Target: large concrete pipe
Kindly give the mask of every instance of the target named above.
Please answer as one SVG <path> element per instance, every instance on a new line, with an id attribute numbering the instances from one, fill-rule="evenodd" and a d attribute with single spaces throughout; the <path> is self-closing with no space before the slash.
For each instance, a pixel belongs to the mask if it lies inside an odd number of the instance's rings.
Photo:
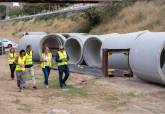
<path id="1" fill-rule="evenodd" d="M 48 33 L 42 32 L 26 32 L 22 34 L 24 35 L 22 36 L 27 35 L 46 35 Z"/>
<path id="2" fill-rule="evenodd" d="M 58 33 L 62 35 L 67 39 L 72 36 L 74 36 L 79 35 L 77 36 L 82 35 L 87 35 L 87 33 Z"/>
<path id="3" fill-rule="evenodd" d="M 114 34 L 99 35 L 92 36 L 88 39 L 87 40 L 84 45 L 83 56 L 85 61 L 88 66 L 95 67 L 101 67 L 102 65 L 101 57 L 100 52 L 101 54 L 100 50 L 101 52 L 101 47 L 103 42 L 106 38 L 110 38 L 114 35 L 119 35 L 116 33 L 112 33 Z"/>
<path id="4" fill-rule="evenodd" d="M 58 33 L 52 33 L 44 37 L 47 38 L 48 41 L 49 39 L 54 39 L 55 38 L 56 39 L 56 42 L 59 42 L 59 43 L 64 45 L 65 41 L 66 41 L 66 38 L 62 35 Z M 54 44 L 52 42 L 54 42 L 54 40 L 51 42 L 50 40 L 48 45 L 48 47 L 52 47 L 52 46 L 55 47 L 53 46 Z M 47 44 L 48 42 L 46 42 Z M 55 45 L 58 46 L 58 45 Z M 51 43 L 52 43 L 52 44 Z M 51 45 L 52 45 L 52 46 Z M 58 48 L 58 47 L 57 48 Z"/>
<path id="5" fill-rule="evenodd" d="M 102 57 L 102 49 L 106 48 L 109 49 L 125 49 L 130 48 L 132 47 L 135 40 L 140 36 L 150 31 L 138 31 L 140 32 L 136 32 L 125 34 L 114 35 L 110 38 L 105 39 L 101 48 L 101 53 L 100 53 Z M 128 67 L 128 60 L 127 56 L 123 55 L 125 54 L 119 53 L 115 53 L 111 55 L 109 59 L 109 66 L 110 68 L 119 69 L 127 69 Z"/>
<path id="6" fill-rule="evenodd" d="M 34 52 L 33 55 L 33 60 L 35 61 L 39 61 L 40 57 L 41 49 L 41 44 L 43 43 L 40 43 L 44 40 L 42 39 L 47 35 L 26 35 L 22 37 L 19 41 L 19 43 L 18 50 L 25 49 L 26 49 L 26 46 L 30 44 L 31 46 L 32 44 L 33 52 Z"/>
<path id="7" fill-rule="evenodd" d="M 19 50 L 24 49 L 25 49 L 28 44 L 30 44 L 32 46 L 33 50 L 33 60 L 35 61 L 39 61 L 40 59 L 40 58 L 42 51 L 43 47 L 49 47 L 50 49 L 54 48 L 58 48 L 60 46 L 58 45 L 64 44 L 65 40 L 65 37 L 61 36 L 63 35 L 57 34 L 51 34 L 47 35 L 26 35 L 21 38 L 19 42 Z"/>
<path id="8" fill-rule="evenodd" d="M 130 54 L 130 64 L 134 75 L 143 80 L 147 81 L 161 84 L 165 85 L 165 48 L 165 33 L 151 33 L 149 32 L 139 37 L 133 44 L 134 45 L 131 49 Z"/>
<path id="9" fill-rule="evenodd" d="M 69 63 L 72 64 L 82 64 L 84 62 L 83 55 L 83 47 L 85 42 L 89 37 L 89 35 L 77 35 L 69 37 L 69 39 L 67 39 L 64 45 L 65 48 L 67 52 L 69 57 L 70 57 Z"/>

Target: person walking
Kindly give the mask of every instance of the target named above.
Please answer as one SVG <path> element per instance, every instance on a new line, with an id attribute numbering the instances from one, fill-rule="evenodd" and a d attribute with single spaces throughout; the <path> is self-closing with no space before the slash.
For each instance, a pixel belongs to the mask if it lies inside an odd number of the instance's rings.
<path id="1" fill-rule="evenodd" d="M 14 62 L 15 62 L 16 55 L 15 50 L 14 48 L 10 48 L 8 55 L 8 62 L 10 69 L 11 74 L 11 78 L 13 81 L 15 77 L 14 74 L 16 66 Z"/>
<path id="2" fill-rule="evenodd" d="M 26 50 L 26 54 L 25 55 L 26 61 L 25 59 L 26 63 L 25 61 L 26 65 L 25 63 L 26 72 L 31 75 L 32 79 L 33 89 L 37 89 L 36 84 L 34 72 L 33 63 L 33 53 L 31 45 L 27 45 Z"/>
<path id="3" fill-rule="evenodd" d="M 41 57 L 41 66 L 44 76 L 44 83 L 46 88 L 50 87 L 48 85 L 48 83 L 50 71 L 53 66 L 52 54 L 49 52 L 49 48 L 47 47 L 46 46 L 43 50 Z"/>
<path id="4" fill-rule="evenodd" d="M 59 80 L 60 86 L 62 89 L 65 85 L 66 87 L 66 82 L 69 76 L 69 69 L 68 64 L 69 56 L 68 56 L 66 51 L 65 51 L 63 46 L 61 46 L 63 45 L 59 46 L 59 49 L 56 54 L 56 61 L 58 66 L 59 76 Z M 63 73 L 65 73 L 64 79 L 63 77 Z"/>
<path id="5" fill-rule="evenodd" d="M 16 66 L 16 71 L 17 81 L 17 85 L 19 89 L 19 92 L 22 92 L 25 84 L 25 79 L 24 75 L 25 69 L 25 58 L 26 60 L 25 55 L 25 50 L 21 50 L 19 53 L 19 54 L 18 58 L 17 56 L 15 60 Z"/>

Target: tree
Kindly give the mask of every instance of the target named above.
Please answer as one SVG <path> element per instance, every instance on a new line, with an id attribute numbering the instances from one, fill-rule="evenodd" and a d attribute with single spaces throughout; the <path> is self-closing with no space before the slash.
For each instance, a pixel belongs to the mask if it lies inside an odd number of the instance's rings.
<path id="1" fill-rule="evenodd" d="M 6 6 L 4 5 L 0 5 L 0 19 L 5 19 L 6 15 Z"/>
<path id="2" fill-rule="evenodd" d="M 19 7 L 15 7 L 13 8 L 9 8 L 8 15 L 8 16 L 12 17 L 16 17 L 20 15 L 22 15 L 22 9 Z"/>

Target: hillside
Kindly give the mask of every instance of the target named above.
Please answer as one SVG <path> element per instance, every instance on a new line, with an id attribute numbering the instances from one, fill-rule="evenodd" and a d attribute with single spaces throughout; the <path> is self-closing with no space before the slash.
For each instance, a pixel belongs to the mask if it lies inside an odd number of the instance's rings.
<path id="1" fill-rule="evenodd" d="M 12 38 L 19 38 L 23 32 L 31 31 L 35 32 L 40 31 L 49 32 L 47 33 L 62 32 L 78 32 L 78 29 L 82 29 L 87 27 L 85 26 L 88 26 L 88 21 L 82 18 L 75 21 L 71 19 L 62 19 L 46 20 L 48 21 L 43 20 L 35 21 L 37 20 L 22 21 L 16 22 L 12 22 L 0 23 L 0 36 Z"/>
<path id="2" fill-rule="evenodd" d="M 125 33 L 135 31 L 143 30 L 158 31 L 165 31 L 165 4 L 148 3 L 144 2 L 137 2 L 132 6 L 125 8 L 115 17 L 110 21 L 108 17 L 103 23 L 102 23 L 92 30 L 91 29 L 90 33 L 93 33 L 98 34 L 96 33 L 103 34 L 112 32 L 121 33 Z"/>
<path id="3" fill-rule="evenodd" d="M 165 8 L 165 4 L 161 3 L 155 3 L 149 2 L 151 3 L 143 2 L 138 2 L 133 5 L 128 7 L 124 8 L 113 16 L 108 15 L 109 12 L 105 12 L 105 16 L 107 13 L 107 16 L 98 23 L 93 26 L 92 26 L 90 21 L 84 16 L 84 12 L 80 13 L 76 13 L 68 16 L 66 17 L 53 18 L 47 19 L 48 18 L 39 19 L 35 20 L 35 19 L 31 20 L 12 22 L 0 23 L 0 36 L 12 38 L 19 38 L 23 32 L 28 31 L 44 31 L 49 33 L 56 32 L 88 32 L 92 34 L 101 34 L 112 33 L 116 32 L 119 33 L 123 33 L 142 30 L 159 31 L 165 31 L 165 12 L 164 14 Z"/>

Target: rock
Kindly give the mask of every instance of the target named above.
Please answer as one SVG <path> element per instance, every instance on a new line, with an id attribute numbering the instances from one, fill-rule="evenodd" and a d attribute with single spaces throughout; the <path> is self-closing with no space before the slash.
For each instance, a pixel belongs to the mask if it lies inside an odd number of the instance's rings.
<path id="1" fill-rule="evenodd" d="M 48 114 L 71 114 L 65 110 L 61 109 L 53 109 L 49 111 Z"/>

